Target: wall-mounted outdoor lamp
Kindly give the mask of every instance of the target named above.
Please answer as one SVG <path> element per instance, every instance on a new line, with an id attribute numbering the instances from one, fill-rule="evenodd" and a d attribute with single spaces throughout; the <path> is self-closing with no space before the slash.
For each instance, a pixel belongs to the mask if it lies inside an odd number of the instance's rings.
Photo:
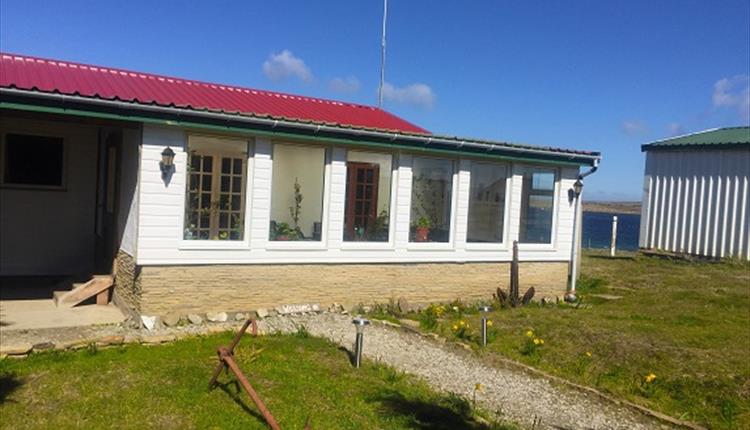
<path id="1" fill-rule="evenodd" d="M 369 325 L 370 321 L 359 316 L 352 320 L 352 322 L 356 328 L 355 350 L 354 353 L 354 364 L 356 368 L 359 368 L 361 363 L 361 357 L 363 346 L 363 334 L 365 326 Z"/>
<path id="2" fill-rule="evenodd" d="M 160 163 L 160 169 L 162 173 L 162 177 L 166 178 L 173 168 L 175 153 L 169 146 L 164 149 L 162 153 L 161 152 L 162 159 Z"/>
<path id="3" fill-rule="evenodd" d="M 487 321 L 488 323 L 487 314 L 488 312 L 492 311 L 492 306 L 483 305 L 478 308 L 482 315 L 481 324 L 482 346 L 487 346 Z"/>

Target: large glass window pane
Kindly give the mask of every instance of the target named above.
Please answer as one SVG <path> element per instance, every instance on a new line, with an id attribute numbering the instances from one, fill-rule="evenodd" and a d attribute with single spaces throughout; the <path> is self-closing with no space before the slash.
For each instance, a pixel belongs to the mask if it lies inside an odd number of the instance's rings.
<path id="1" fill-rule="evenodd" d="M 506 165 L 472 162 L 470 177 L 470 189 L 467 242 L 501 243 L 503 239 L 505 200 L 507 169 Z"/>
<path id="2" fill-rule="evenodd" d="M 539 243 L 546 244 L 551 243 L 554 206 L 554 195 L 555 175 L 554 171 L 542 170 L 532 170 L 524 173 L 523 180 L 522 202 L 520 226 L 520 243 Z"/>
<path id="3" fill-rule="evenodd" d="M 273 168 L 271 210 L 270 241 L 320 241 L 322 232 L 323 194 L 324 187 L 325 153 L 325 147 L 304 146 L 287 144 L 275 144 L 273 152 Z"/>
<path id="4" fill-rule="evenodd" d="M 31 135 L 8 134 L 5 138 L 5 148 L 4 183 L 10 185 L 63 187 L 63 138 Z"/>
<path id="5" fill-rule="evenodd" d="M 388 154 L 383 154 L 353 151 L 348 151 L 347 160 L 347 175 L 344 232 L 344 241 L 369 241 L 386 242 L 389 238 L 390 201 L 390 195 L 392 171 L 392 156 Z"/>
<path id="6" fill-rule="evenodd" d="M 226 139 L 212 137 L 190 136 L 188 147 L 189 153 L 188 162 L 184 240 L 243 240 L 244 235 L 245 196 L 247 167 L 247 142 L 242 140 Z"/>
<path id="7" fill-rule="evenodd" d="M 412 181 L 410 231 L 410 242 L 448 242 L 450 238 L 452 184 L 454 165 L 453 160 L 414 157 L 412 168 Z"/>

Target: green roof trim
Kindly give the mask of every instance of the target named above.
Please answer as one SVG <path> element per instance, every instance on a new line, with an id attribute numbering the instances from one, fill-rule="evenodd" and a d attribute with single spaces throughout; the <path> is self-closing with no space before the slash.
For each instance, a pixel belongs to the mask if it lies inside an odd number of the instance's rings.
<path id="1" fill-rule="evenodd" d="M 750 146 L 750 127 L 746 126 L 730 127 L 710 129 L 698 132 L 666 139 L 656 141 L 645 144 L 641 146 L 641 151 L 695 148 L 718 148 L 742 146 Z"/>

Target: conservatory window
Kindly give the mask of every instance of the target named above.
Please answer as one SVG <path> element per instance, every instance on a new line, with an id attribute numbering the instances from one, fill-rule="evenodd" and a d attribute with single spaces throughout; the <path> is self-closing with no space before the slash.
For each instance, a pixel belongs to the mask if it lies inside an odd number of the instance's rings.
<path id="1" fill-rule="evenodd" d="M 186 206 L 184 240 L 223 240 L 242 241 L 244 236 L 245 197 L 246 187 L 248 146 L 247 141 L 190 136 L 189 143 Z"/>
<path id="2" fill-rule="evenodd" d="M 412 181 L 410 231 L 410 242 L 448 242 L 450 238 L 451 210 L 452 202 L 452 186 L 454 170 L 454 164 L 453 160 L 429 158 L 414 157 L 412 168 Z"/>
<path id="3" fill-rule="evenodd" d="M 288 144 L 274 144 L 271 209 L 270 241 L 320 241 L 322 234 L 323 203 L 326 151 L 324 147 L 307 146 Z"/>
<path id="4" fill-rule="evenodd" d="M 383 154 L 353 151 L 348 151 L 347 160 L 347 172 L 346 195 L 344 230 L 344 241 L 364 241 L 385 242 L 389 240 L 390 199 L 392 168 L 392 156 L 388 154 Z"/>
<path id="5" fill-rule="evenodd" d="M 503 239 L 507 165 L 472 162 L 470 174 L 470 191 L 468 215 L 468 222 L 467 241 L 483 243 L 502 243 Z"/>
<path id="6" fill-rule="evenodd" d="M 519 238 L 521 243 L 544 244 L 551 244 L 554 207 L 554 197 L 555 175 L 554 171 L 536 169 L 527 171 L 523 174 L 520 232 Z"/>

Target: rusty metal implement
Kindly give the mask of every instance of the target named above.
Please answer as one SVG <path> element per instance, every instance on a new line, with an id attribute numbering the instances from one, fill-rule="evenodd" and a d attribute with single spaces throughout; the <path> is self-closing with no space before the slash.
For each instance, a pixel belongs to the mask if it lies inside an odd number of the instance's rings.
<path id="1" fill-rule="evenodd" d="M 209 389 L 213 388 L 217 383 L 217 379 L 222 369 L 231 370 L 237 379 L 259 410 L 269 426 L 273 430 L 281 430 L 275 419 L 263 402 L 258 394 L 252 386 L 237 364 L 234 359 L 234 350 L 249 326 L 252 326 L 252 335 L 257 336 L 257 326 L 256 321 L 252 319 L 248 319 L 243 325 L 240 330 L 235 336 L 232 342 L 229 346 L 220 346 L 217 350 L 219 362 L 209 383 Z M 309 416 L 304 430 L 311 430 Z"/>

